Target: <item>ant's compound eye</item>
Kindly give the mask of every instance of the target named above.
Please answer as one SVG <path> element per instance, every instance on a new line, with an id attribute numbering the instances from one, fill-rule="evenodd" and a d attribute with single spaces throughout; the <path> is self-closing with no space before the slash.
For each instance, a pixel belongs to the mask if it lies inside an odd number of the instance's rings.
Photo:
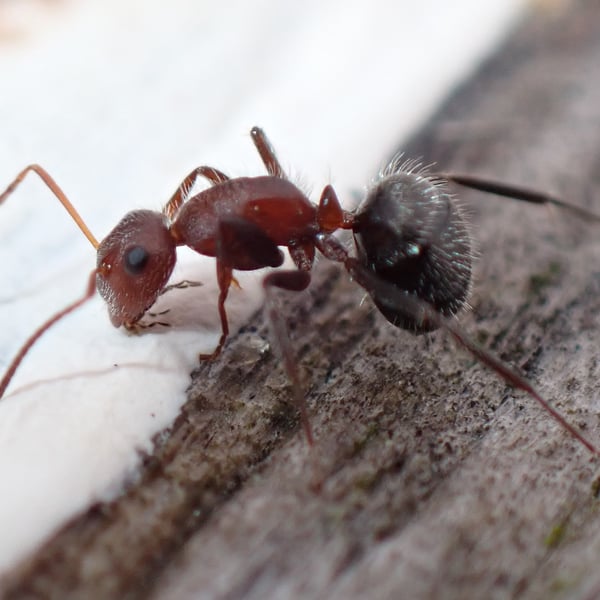
<path id="1" fill-rule="evenodd" d="M 125 255 L 124 266 L 127 272 L 131 275 L 139 275 L 144 271 L 149 259 L 149 253 L 143 246 L 134 246 L 126 251 Z"/>

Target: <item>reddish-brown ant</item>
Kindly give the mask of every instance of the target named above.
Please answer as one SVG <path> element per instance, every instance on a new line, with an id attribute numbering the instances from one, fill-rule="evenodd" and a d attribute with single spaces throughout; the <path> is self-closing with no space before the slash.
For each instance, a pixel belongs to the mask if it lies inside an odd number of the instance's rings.
<path id="1" fill-rule="evenodd" d="M 225 303 L 235 270 L 251 270 L 282 265 L 284 258 L 279 246 L 287 247 L 296 269 L 272 271 L 263 278 L 270 320 L 292 385 L 307 439 L 312 445 L 313 439 L 305 402 L 283 319 L 272 303 L 272 289 L 277 288 L 299 292 L 308 286 L 316 249 L 327 258 L 343 264 L 352 278 L 369 293 L 381 313 L 393 324 L 418 334 L 443 327 L 456 341 L 513 386 L 528 393 L 593 454 L 600 455 L 600 451 L 548 404 L 523 376 L 469 339 L 453 318 L 465 303 L 471 283 L 471 260 L 470 241 L 464 218 L 444 186 L 446 180 L 485 192 L 533 203 L 554 205 L 590 220 L 600 221 L 600 217 L 544 193 L 465 175 L 446 173 L 430 174 L 414 169 L 407 163 L 388 168 L 355 213 L 343 210 L 332 186 L 325 186 L 318 205 L 314 205 L 301 190 L 288 180 L 264 132 L 255 126 L 250 134 L 269 175 L 231 179 L 216 168 L 201 165 L 186 177 L 160 213 L 142 209 L 128 213 L 102 242 L 98 243 L 63 192 L 46 171 L 38 165 L 27 166 L 0 196 L 0 204 L 11 194 L 30 171 L 37 173 L 67 210 L 97 251 L 97 263 L 84 296 L 49 319 L 28 339 L 10 365 L 0 384 L 0 398 L 28 350 L 49 327 L 92 297 L 95 287 L 107 303 L 112 324 L 136 330 L 143 316 L 165 290 L 176 260 L 176 246 L 186 245 L 203 255 L 215 257 L 219 291 L 218 307 L 222 334 L 212 354 L 200 354 L 200 360 L 216 358 L 221 352 L 229 332 Z M 352 257 L 334 234 L 338 229 L 352 230 L 358 255 Z M 198 177 L 204 177 L 213 185 L 193 196 L 189 193 Z"/>

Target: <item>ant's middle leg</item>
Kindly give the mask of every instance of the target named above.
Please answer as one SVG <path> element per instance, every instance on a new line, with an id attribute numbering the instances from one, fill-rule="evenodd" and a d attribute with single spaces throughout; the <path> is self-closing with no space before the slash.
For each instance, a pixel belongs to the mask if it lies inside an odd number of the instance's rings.
<path id="1" fill-rule="evenodd" d="M 284 179 L 288 179 L 277 157 L 273 148 L 264 132 L 261 128 L 255 126 L 251 130 L 250 134 L 253 142 L 269 174 Z"/>
<path id="2" fill-rule="evenodd" d="M 165 205 L 162 212 L 171 220 L 179 208 L 188 198 L 190 190 L 198 177 L 204 177 L 214 185 L 227 181 L 229 177 L 219 170 L 213 167 L 207 166 L 200 166 L 189 173 L 178 187 L 176 191 Z"/>

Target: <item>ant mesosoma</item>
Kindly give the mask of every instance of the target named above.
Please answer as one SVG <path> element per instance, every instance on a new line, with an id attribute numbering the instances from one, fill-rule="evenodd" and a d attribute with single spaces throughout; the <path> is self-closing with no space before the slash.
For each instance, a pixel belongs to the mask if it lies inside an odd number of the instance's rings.
<path id="1" fill-rule="evenodd" d="M 308 442 L 312 445 L 313 438 L 303 393 L 285 324 L 272 299 L 274 288 L 298 292 L 308 287 L 316 250 L 329 259 L 343 264 L 351 277 L 371 296 L 378 309 L 392 324 L 419 334 L 443 327 L 460 344 L 512 386 L 521 389 L 538 401 L 565 428 L 593 454 L 600 455 L 600 451 L 558 413 L 520 373 L 468 338 L 453 318 L 465 304 L 471 285 L 471 262 L 470 238 L 464 218 L 445 186 L 447 182 L 526 202 L 554 205 L 589 220 L 600 221 L 600 216 L 537 191 L 467 175 L 448 173 L 429 174 L 410 163 L 391 163 L 354 213 L 343 210 L 332 185 L 324 188 L 317 206 L 297 187 L 288 180 L 263 130 L 254 126 L 250 136 L 268 172 L 267 176 L 230 178 L 219 170 L 208 166 L 197 167 L 182 182 L 161 212 L 138 210 L 128 213 L 103 241 L 99 244 L 58 185 L 41 166 L 33 164 L 23 169 L 0 197 L 1 204 L 31 171 L 37 174 L 56 196 L 97 251 L 97 261 L 84 296 L 50 318 L 33 333 L 10 364 L 0 384 L 1 398 L 18 366 L 37 339 L 57 321 L 83 304 L 97 290 L 106 302 L 112 324 L 136 331 L 142 318 L 162 293 L 177 286 L 167 285 L 176 260 L 176 246 L 187 245 L 200 254 L 215 257 L 219 292 L 218 305 L 221 327 L 221 336 L 212 354 L 200 354 L 200 360 L 214 359 L 221 353 L 229 332 L 225 303 L 231 284 L 236 282 L 232 271 L 280 267 L 285 259 L 279 247 L 286 246 L 296 269 L 271 271 L 263 279 L 269 317 L 293 391 Z M 352 230 L 357 256 L 352 256 L 334 234 L 339 229 Z M 212 186 L 191 196 L 191 190 L 198 177 L 206 178 Z"/>

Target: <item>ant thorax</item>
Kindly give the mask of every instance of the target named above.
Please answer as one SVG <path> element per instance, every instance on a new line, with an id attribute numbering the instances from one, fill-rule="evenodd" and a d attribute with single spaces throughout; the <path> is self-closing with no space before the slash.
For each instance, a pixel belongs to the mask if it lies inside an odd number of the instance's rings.
<path id="1" fill-rule="evenodd" d="M 311 237 L 317 233 L 317 215 L 316 208 L 297 186 L 285 179 L 275 176 L 262 176 L 260 177 L 244 177 L 226 180 L 187 199 L 177 211 L 170 229 L 178 244 L 189 246 L 199 253 L 210 256 L 216 256 L 218 252 L 217 243 L 220 234 L 219 229 L 224 222 L 231 220 L 245 221 L 248 228 L 253 226 L 278 246 L 287 246 L 296 240 Z M 237 270 L 245 267 L 236 266 Z"/>

